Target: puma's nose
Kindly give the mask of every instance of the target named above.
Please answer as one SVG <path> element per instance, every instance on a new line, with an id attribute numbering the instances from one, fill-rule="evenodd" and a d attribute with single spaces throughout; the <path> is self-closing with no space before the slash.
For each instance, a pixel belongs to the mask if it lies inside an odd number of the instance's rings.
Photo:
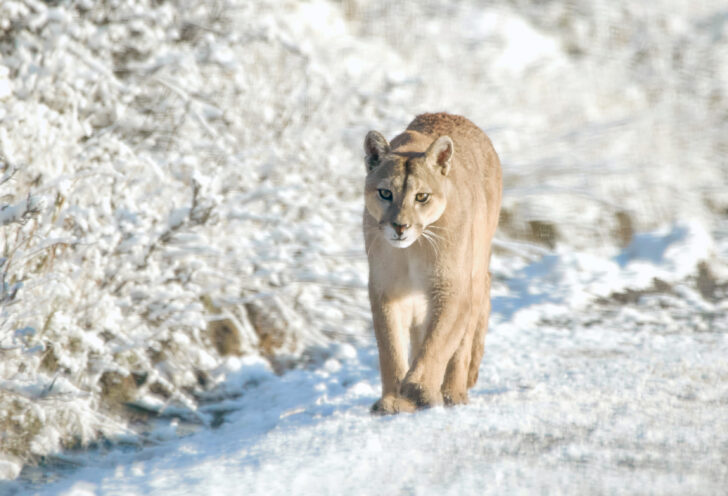
<path id="1" fill-rule="evenodd" d="M 392 223 L 392 225 L 394 229 L 398 236 L 402 235 L 406 229 L 410 227 L 410 225 L 406 225 L 394 223 Z"/>

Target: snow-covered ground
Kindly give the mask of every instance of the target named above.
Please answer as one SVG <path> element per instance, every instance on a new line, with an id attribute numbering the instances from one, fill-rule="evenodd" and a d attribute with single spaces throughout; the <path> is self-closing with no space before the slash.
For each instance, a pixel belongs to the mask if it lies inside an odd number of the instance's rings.
<path id="1" fill-rule="evenodd" d="M 178 440 L 176 435 L 187 427 L 174 422 L 157 429 L 152 445 L 139 451 L 113 449 L 65 454 L 48 467 L 27 472 L 27 484 L 12 486 L 45 494 L 499 494 L 527 493 L 598 494 L 606 493 L 723 494 L 728 480 L 728 359 L 728 286 L 718 290 L 723 300 L 710 302 L 700 295 L 696 277 L 667 282 L 640 295 L 619 293 L 584 308 L 562 290 L 600 292 L 601 281 L 629 280 L 637 265 L 641 273 L 664 270 L 687 261 L 686 254 L 703 250 L 702 239 L 676 236 L 674 231 L 646 237 L 615 259 L 585 262 L 573 253 L 530 264 L 507 280 L 512 287 L 494 298 L 494 330 L 489 337 L 479 384 L 471 391 L 470 405 L 385 418 L 370 415 L 369 408 L 380 392 L 375 343 L 335 344 L 321 350 L 318 363 L 276 377 L 264 360 L 252 358 L 230 360 L 229 386 L 243 395 L 203 406 L 202 413 L 226 412 L 225 421 L 215 430 L 204 429 Z M 665 253 L 660 261 L 641 259 L 641 247 Z M 547 299 L 539 291 L 550 286 Z M 44 486 L 36 481 L 57 480 Z"/>
<path id="2" fill-rule="evenodd" d="M 109 2 L 5 0 L 0 5 L 0 467 L 1 493 L 145 493 L 507 493 L 520 492 L 720 494 L 728 484 L 728 226 L 728 15 L 722 2 L 661 0 L 642 6 L 634 2 L 500 1 L 191 1 L 118 0 Z M 479 381 L 468 406 L 387 418 L 370 417 L 368 408 L 378 395 L 378 374 L 366 292 L 366 262 L 360 230 L 363 134 L 373 128 L 391 137 L 421 111 L 464 113 L 489 133 L 504 163 L 504 207 L 494 260 L 493 314 Z"/>

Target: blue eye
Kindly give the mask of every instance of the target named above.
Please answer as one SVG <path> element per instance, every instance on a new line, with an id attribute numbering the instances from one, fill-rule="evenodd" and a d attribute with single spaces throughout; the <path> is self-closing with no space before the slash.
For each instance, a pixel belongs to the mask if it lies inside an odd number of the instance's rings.
<path id="1" fill-rule="evenodd" d="M 393 200 L 392 199 L 392 193 L 390 190 L 384 189 L 378 189 L 379 196 L 383 199 L 389 201 Z"/>

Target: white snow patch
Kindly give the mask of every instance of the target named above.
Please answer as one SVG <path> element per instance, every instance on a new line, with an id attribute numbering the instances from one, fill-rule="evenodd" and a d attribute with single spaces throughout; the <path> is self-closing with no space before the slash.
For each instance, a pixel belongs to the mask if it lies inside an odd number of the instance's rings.
<path id="1" fill-rule="evenodd" d="M 7 67 L 0 65 L 0 100 L 5 99 L 12 95 L 12 83 L 8 77 L 9 71 Z M 4 117 L 3 113 L 0 117 Z"/>
<path id="2" fill-rule="evenodd" d="M 0 457 L 0 479 L 15 479 L 20 473 L 22 469 L 23 465 L 20 460 L 10 458 L 6 458 L 7 454 Z"/>

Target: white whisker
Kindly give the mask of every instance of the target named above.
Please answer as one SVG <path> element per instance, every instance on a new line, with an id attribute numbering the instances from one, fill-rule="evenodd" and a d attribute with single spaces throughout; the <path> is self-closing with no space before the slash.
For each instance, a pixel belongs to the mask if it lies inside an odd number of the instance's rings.
<path id="1" fill-rule="evenodd" d="M 428 231 L 430 229 L 437 229 L 442 231 L 446 233 L 449 233 L 450 231 L 449 229 L 442 226 L 432 225 L 428 225 L 427 227 Z"/>
<path id="2" fill-rule="evenodd" d="M 444 241 L 445 239 L 443 236 L 428 230 L 425 230 L 425 233 L 426 232 L 435 239 L 440 241 Z"/>
<path id="3" fill-rule="evenodd" d="M 434 237 L 433 238 L 433 233 L 426 230 L 424 230 L 421 235 L 432 247 L 437 257 L 439 257 L 439 248 L 437 243 Z"/>
<path id="4" fill-rule="evenodd" d="M 369 246 L 366 250 L 367 257 L 368 259 L 372 249 L 375 244 L 380 242 L 385 238 L 383 238 L 381 229 L 377 226 L 365 226 L 365 236 L 370 234 L 370 241 Z"/>

